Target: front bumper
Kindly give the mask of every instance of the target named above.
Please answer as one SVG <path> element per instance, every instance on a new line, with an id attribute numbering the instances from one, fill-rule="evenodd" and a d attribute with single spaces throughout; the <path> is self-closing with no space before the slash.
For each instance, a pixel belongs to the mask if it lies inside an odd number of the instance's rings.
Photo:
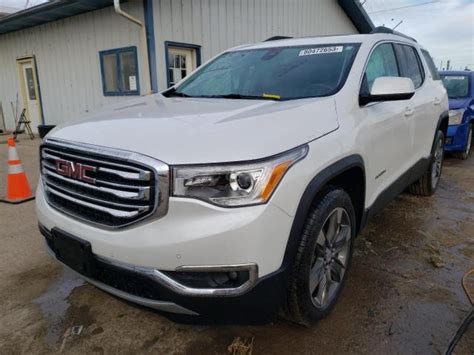
<path id="1" fill-rule="evenodd" d="M 197 200 L 181 199 L 170 199 L 168 214 L 161 219 L 117 230 L 101 229 L 78 221 L 49 206 L 45 199 L 40 182 L 36 199 L 38 219 L 45 235 L 55 228 L 90 243 L 93 254 L 107 277 L 96 279 L 84 277 L 90 282 L 110 293 L 133 302 L 160 310 L 176 313 L 173 317 L 199 315 L 199 319 L 215 320 L 224 318 L 233 323 L 254 321 L 267 322 L 276 314 L 284 296 L 284 287 L 282 265 L 293 218 L 271 203 L 265 205 L 228 209 L 216 207 Z M 238 288 L 227 290 L 216 290 L 188 288 L 165 276 L 169 272 L 178 272 L 196 268 L 234 267 L 254 265 L 248 283 Z"/>
<path id="2" fill-rule="evenodd" d="M 276 271 L 282 263 L 292 224 L 293 218 L 272 204 L 230 209 L 216 207 L 197 200 L 176 198 L 171 198 L 167 215 L 160 219 L 122 229 L 114 230 L 101 229 L 81 222 L 53 208 L 46 202 L 41 181 L 38 185 L 36 200 L 36 207 L 39 223 L 49 230 L 57 228 L 91 243 L 94 254 L 107 259 L 136 266 L 168 271 L 174 271 L 183 266 L 230 265 L 255 263 L 258 267 L 258 277 L 262 277 Z"/>
<path id="3" fill-rule="evenodd" d="M 275 316 L 282 303 L 285 296 L 285 270 L 281 269 L 274 273 L 252 283 L 248 289 L 238 293 L 240 296 L 230 297 L 220 297 L 223 295 L 200 295 L 205 297 L 200 297 L 176 288 L 164 281 L 159 271 L 152 269 L 123 264 L 93 255 L 98 268 L 97 277 L 91 278 L 86 276 L 76 270 L 71 269 L 82 276 L 88 282 L 105 291 L 125 300 L 160 311 L 166 312 L 168 317 L 178 321 L 192 322 L 197 321 L 205 321 L 231 323 L 259 323 L 271 321 Z M 54 251 L 52 232 L 40 225 L 40 230 L 45 238 L 46 245 L 48 252 L 53 258 L 58 259 Z"/>
<path id="4" fill-rule="evenodd" d="M 445 151 L 464 151 L 466 147 L 468 134 L 469 123 L 464 123 L 459 125 L 452 125 L 448 126 L 448 130 L 447 134 L 445 147 Z"/>

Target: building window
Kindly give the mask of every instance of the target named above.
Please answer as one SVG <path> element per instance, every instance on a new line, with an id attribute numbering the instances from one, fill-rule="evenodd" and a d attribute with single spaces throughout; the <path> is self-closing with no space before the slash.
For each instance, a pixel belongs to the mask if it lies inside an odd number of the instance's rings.
<path id="1" fill-rule="evenodd" d="M 103 51 L 99 52 L 101 69 L 103 90 L 104 96 L 135 95 L 139 95 L 140 93 L 138 69 L 138 64 L 137 51 L 136 47 L 128 47 L 124 48 L 121 48 Z"/>
<path id="2" fill-rule="evenodd" d="M 168 87 L 172 86 L 188 75 L 198 67 L 201 63 L 201 47 L 197 45 L 175 42 L 165 41 L 165 58 L 167 74 L 167 83 Z"/>

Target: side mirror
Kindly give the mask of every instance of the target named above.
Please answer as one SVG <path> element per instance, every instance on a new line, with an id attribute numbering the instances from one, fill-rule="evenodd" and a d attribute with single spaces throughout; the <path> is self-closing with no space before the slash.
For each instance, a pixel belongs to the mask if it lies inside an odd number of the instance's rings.
<path id="1" fill-rule="evenodd" d="M 396 77 L 377 77 L 373 83 L 370 94 L 360 96 L 360 103 L 363 105 L 372 102 L 389 101 L 406 100 L 410 99 L 414 95 L 415 91 L 413 82 L 410 78 Z"/>

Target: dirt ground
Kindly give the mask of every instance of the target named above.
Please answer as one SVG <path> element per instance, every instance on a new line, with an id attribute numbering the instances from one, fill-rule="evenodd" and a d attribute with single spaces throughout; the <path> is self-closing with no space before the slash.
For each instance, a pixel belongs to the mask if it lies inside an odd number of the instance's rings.
<path id="1" fill-rule="evenodd" d="M 351 273 L 341 298 L 333 313 L 326 319 L 306 329 L 283 320 L 263 326 L 193 326 L 176 324 L 161 315 L 115 298 L 84 282 L 49 258 L 44 250 L 42 238 L 37 228 L 33 201 L 18 205 L 0 204 L 0 354 L 65 352 L 70 353 L 102 353 L 225 354 L 236 336 L 253 343 L 253 354 L 352 353 L 393 354 L 397 353 L 442 354 L 471 306 L 462 289 L 460 281 L 464 273 L 474 267 L 474 156 L 466 162 L 451 158 L 446 160 L 440 187 L 432 198 L 423 198 L 403 194 L 383 210 L 367 227 L 357 241 Z M 33 142 L 22 136 L 17 149 L 33 188 L 38 181 L 38 138 Z M 0 136 L 0 187 L 4 194 L 6 170 L 6 136 Z M 474 329 L 473 323 L 456 354 L 474 354 Z M 70 328 L 79 325 L 83 327 L 80 335 L 74 335 Z"/>

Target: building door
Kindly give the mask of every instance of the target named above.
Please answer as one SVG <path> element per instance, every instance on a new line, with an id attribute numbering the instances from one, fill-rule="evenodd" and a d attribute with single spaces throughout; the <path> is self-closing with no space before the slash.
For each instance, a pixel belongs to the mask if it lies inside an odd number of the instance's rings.
<path id="1" fill-rule="evenodd" d="M 179 81 L 184 78 L 190 73 L 197 68 L 196 54 L 196 50 L 192 48 L 182 48 L 168 47 L 168 64 L 169 86 L 172 86 Z"/>
<path id="2" fill-rule="evenodd" d="M 18 113 L 18 117 L 22 110 L 26 108 L 26 115 L 30 122 L 32 130 L 37 133 L 38 129 L 38 125 L 42 124 L 42 114 L 41 105 L 38 86 L 39 87 L 36 75 L 36 68 L 34 58 L 26 58 L 24 59 L 19 59 L 18 61 L 20 80 L 20 89 L 22 101 L 22 104 Z"/>

